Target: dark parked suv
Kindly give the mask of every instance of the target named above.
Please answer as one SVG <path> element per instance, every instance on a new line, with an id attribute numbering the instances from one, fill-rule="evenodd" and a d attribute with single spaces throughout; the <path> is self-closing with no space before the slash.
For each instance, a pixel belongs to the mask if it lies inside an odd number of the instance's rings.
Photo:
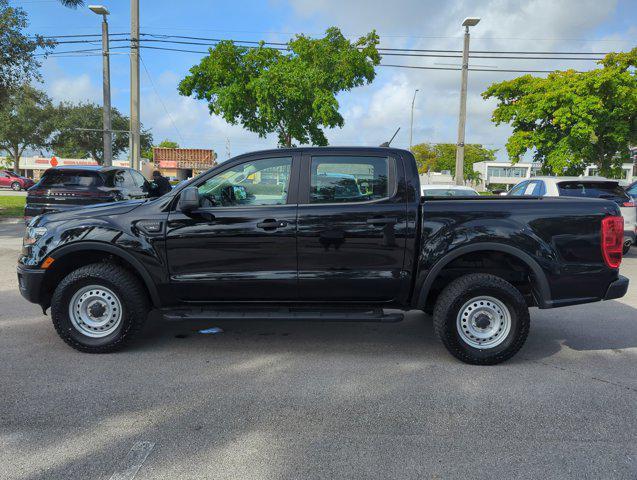
<path id="1" fill-rule="evenodd" d="M 147 198 L 150 184 L 140 172 L 129 168 L 100 166 L 63 166 L 49 169 L 45 172 L 40 180 L 28 193 L 25 209 L 25 217 L 29 218 L 39 214 L 116 201 Z"/>

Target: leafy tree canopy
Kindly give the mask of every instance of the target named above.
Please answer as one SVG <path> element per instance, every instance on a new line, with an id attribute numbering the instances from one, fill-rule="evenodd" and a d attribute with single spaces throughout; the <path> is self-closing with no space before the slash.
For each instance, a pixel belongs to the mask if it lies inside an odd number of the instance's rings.
<path id="1" fill-rule="evenodd" d="M 262 137 L 274 132 L 278 135 L 279 145 L 291 146 L 293 141 L 318 145 L 328 145 L 322 127 L 342 127 L 344 123 L 335 94 L 371 82 L 375 76 L 375 67 L 381 59 L 376 47 L 380 39 L 374 31 L 354 42 L 345 38 L 337 27 L 327 29 L 325 37 L 315 40 L 299 34 L 287 44 L 287 50 L 268 48 L 262 44 L 255 48 L 239 46 L 229 41 L 219 42 L 199 64 L 192 67 L 189 74 L 179 84 L 179 94 L 207 101 L 211 114 L 219 115 L 231 124 L 239 124 Z"/>
<path id="2" fill-rule="evenodd" d="M 103 161 L 103 135 L 100 129 L 103 121 L 103 110 L 101 106 L 90 102 L 74 104 L 68 102 L 60 104 L 57 110 L 56 129 L 53 135 L 50 146 L 55 154 L 62 157 L 79 158 L 93 158 L 101 165 Z M 129 147 L 129 137 L 127 133 L 114 131 L 112 149 L 114 159 Z M 129 131 L 129 118 L 119 112 L 116 108 L 112 108 L 112 130 Z M 152 143 L 152 134 L 142 128 L 141 133 L 141 144 L 142 150 L 148 149 Z"/>
<path id="3" fill-rule="evenodd" d="M 413 146 L 411 150 L 415 157 L 418 167 L 418 171 L 422 174 L 431 171 L 438 171 L 449 170 L 455 176 L 456 145 L 448 143 L 440 144 L 421 143 Z M 477 162 L 486 161 L 494 161 L 497 150 L 493 149 L 488 149 L 479 144 L 466 144 L 465 149 L 464 172 L 464 178 L 471 181 L 476 181 L 479 179 L 473 169 L 473 164 Z"/>
<path id="4" fill-rule="evenodd" d="M 12 89 L 6 99 L 0 106 L 0 149 L 4 150 L 9 155 L 15 171 L 18 171 L 18 160 L 26 148 L 45 148 L 54 127 L 55 110 L 49 97 L 44 93 L 26 84 L 19 88 Z"/>
<path id="5" fill-rule="evenodd" d="M 525 75 L 515 79 L 494 84 L 483 93 L 484 98 L 496 98 L 499 102 L 491 118 L 497 124 L 510 123 L 514 130 L 507 143 L 507 151 L 513 162 L 517 161 L 528 151 L 533 151 L 535 161 L 542 162 L 544 170 L 556 174 L 576 175 L 582 173 L 587 164 L 596 164 L 602 175 L 612 175 L 618 170 L 622 162 L 629 158 L 629 146 L 637 141 L 637 48 L 625 53 L 611 53 L 598 63 L 601 67 L 587 72 L 557 71 L 544 78 Z"/>
<path id="6" fill-rule="evenodd" d="M 54 47 L 54 42 L 37 35 L 32 38 L 23 32 L 28 26 L 27 14 L 22 8 L 10 6 L 7 0 L 0 0 L 0 105 L 6 100 L 11 89 L 18 88 L 32 80 L 40 78 L 38 71 L 40 63 L 34 53 L 38 47 L 48 49 Z"/>

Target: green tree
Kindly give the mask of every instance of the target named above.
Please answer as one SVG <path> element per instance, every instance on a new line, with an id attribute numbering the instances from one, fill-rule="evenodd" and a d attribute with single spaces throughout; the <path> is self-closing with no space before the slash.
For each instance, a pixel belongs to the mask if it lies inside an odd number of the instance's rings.
<path id="1" fill-rule="evenodd" d="M 102 107 L 96 104 L 88 102 L 75 104 L 67 102 L 58 105 L 56 119 L 56 130 L 53 135 L 50 146 L 55 154 L 62 157 L 81 158 L 93 158 L 101 165 L 103 161 L 103 137 L 101 129 L 103 119 L 102 114 Z M 129 145 L 129 137 L 127 133 L 129 126 L 129 118 L 121 113 L 116 108 L 112 108 L 112 129 L 121 131 L 113 133 L 113 139 L 112 150 L 114 158 L 127 149 Z M 148 149 L 152 143 L 152 134 L 142 128 L 141 133 L 141 144 L 142 150 Z"/>
<path id="2" fill-rule="evenodd" d="M 165 139 L 153 147 L 164 148 L 180 148 L 180 146 L 177 142 Z M 141 156 L 150 160 L 154 160 L 152 146 L 144 150 L 143 149 Z"/>
<path id="3" fill-rule="evenodd" d="M 536 161 L 542 162 L 543 170 L 558 174 L 582 174 L 587 164 L 595 164 L 602 175 L 611 175 L 617 172 L 621 163 L 629 158 L 629 146 L 637 141 L 637 47 L 627 53 L 611 53 L 599 62 L 600 68 L 585 72 L 567 71 L 557 71 L 543 78 L 526 75 L 490 86 L 483 94 L 484 99 L 497 98 L 498 104 L 491 118 L 496 124 L 509 123 L 514 129 L 507 143 L 507 152 L 515 163 L 528 151 L 532 151 Z"/>
<path id="4" fill-rule="evenodd" d="M 85 1 L 81 0 L 60 0 L 60 3 L 65 6 L 71 8 L 76 8 L 79 6 L 83 6 Z"/>
<path id="5" fill-rule="evenodd" d="M 452 175 L 455 175 L 456 145 L 448 143 L 438 144 L 421 143 L 413 146 L 411 150 L 415 157 L 418 167 L 419 173 L 426 173 L 429 171 L 442 171 L 446 170 L 451 171 Z M 486 161 L 494 161 L 497 149 L 489 149 L 484 147 L 480 144 L 466 144 L 465 149 L 464 172 L 464 178 L 474 183 L 479 182 L 479 176 L 476 175 L 473 169 L 473 164 L 477 162 Z"/>
<path id="6" fill-rule="evenodd" d="M 239 124 L 262 137 L 276 132 L 280 146 L 291 146 L 293 142 L 328 145 L 322 127 L 342 127 L 344 123 L 335 94 L 371 82 L 375 76 L 375 67 L 381 60 L 376 47 L 380 39 L 374 31 L 354 42 L 345 38 L 337 27 L 327 29 L 325 37 L 315 40 L 299 34 L 287 44 L 287 50 L 268 48 L 261 44 L 255 48 L 238 46 L 229 41 L 219 42 L 199 64 L 192 67 L 189 74 L 179 84 L 179 94 L 207 101 L 210 113 L 219 115 L 231 124 Z"/>
<path id="7" fill-rule="evenodd" d="M 40 63 L 35 55 L 36 48 L 45 48 L 45 54 L 55 43 L 38 35 L 34 36 L 25 35 L 24 31 L 28 26 L 27 14 L 22 8 L 10 6 L 7 0 L 0 0 L 0 105 L 6 101 L 11 89 L 16 89 L 32 80 L 36 80 L 40 78 L 38 71 Z"/>
<path id="8" fill-rule="evenodd" d="M 4 150 L 9 156 L 9 160 L 13 165 L 14 171 L 18 172 L 18 165 L 19 159 L 26 148 L 46 148 L 48 140 L 53 130 L 55 111 L 51 101 L 45 93 L 26 84 L 18 88 L 12 89 L 5 101 L 0 107 L 0 149 Z"/>

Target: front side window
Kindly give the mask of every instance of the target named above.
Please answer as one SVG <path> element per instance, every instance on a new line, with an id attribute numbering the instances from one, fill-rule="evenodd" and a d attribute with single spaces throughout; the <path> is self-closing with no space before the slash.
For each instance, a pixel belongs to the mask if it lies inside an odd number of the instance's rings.
<path id="1" fill-rule="evenodd" d="M 292 161 L 291 157 L 277 157 L 250 161 L 234 166 L 210 178 L 198 186 L 201 207 L 220 207 L 274 205 L 284 205 L 287 201 L 288 191 Z"/>
<path id="2" fill-rule="evenodd" d="M 378 157 L 340 156 L 321 156 L 312 158 L 311 165 L 310 194 L 310 203 L 336 203 L 359 202 L 382 199 L 390 196 L 389 187 L 389 178 L 390 162 L 388 158 Z"/>
<path id="3" fill-rule="evenodd" d="M 528 181 L 526 181 L 519 184 L 514 187 L 509 191 L 508 195 L 515 196 L 525 195 L 524 194 L 524 192 L 528 183 Z"/>

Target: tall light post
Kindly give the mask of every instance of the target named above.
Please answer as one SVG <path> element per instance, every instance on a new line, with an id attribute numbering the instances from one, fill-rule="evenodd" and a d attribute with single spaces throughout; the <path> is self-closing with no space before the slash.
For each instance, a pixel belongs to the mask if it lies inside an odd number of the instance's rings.
<path id="1" fill-rule="evenodd" d="M 130 0 L 131 16 L 130 63 L 131 96 L 130 107 L 130 149 L 131 167 L 140 171 L 141 144 L 140 135 L 140 76 L 139 53 L 139 0 Z"/>
<path id="2" fill-rule="evenodd" d="M 411 105 L 411 110 L 410 131 L 410 141 L 409 146 L 410 144 L 410 150 L 411 150 L 413 143 L 413 125 L 414 107 L 416 95 L 419 90 L 420 89 L 415 89 Z"/>
<path id="3" fill-rule="evenodd" d="M 462 24 L 465 28 L 462 63 L 461 82 L 460 109 L 459 116 L 455 169 L 455 181 L 456 185 L 464 185 L 464 164 L 465 142 L 466 108 L 467 87 L 468 75 L 469 47 L 470 38 L 469 27 L 477 25 L 481 19 L 477 17 L 469 17 L 464 20 Z"/>
<path id="4" fill-rule="evenodd" d="M 102 25 L 102 44 L 103 66 L 103 164 L 107 166 L 112 165 L 112 135 L 111 112 L 110 75 L 109 42 L 107 17 L 109 13 L 108 9 L 102 5 L 89 5 L 89 9 L 103 18 Z"/>

